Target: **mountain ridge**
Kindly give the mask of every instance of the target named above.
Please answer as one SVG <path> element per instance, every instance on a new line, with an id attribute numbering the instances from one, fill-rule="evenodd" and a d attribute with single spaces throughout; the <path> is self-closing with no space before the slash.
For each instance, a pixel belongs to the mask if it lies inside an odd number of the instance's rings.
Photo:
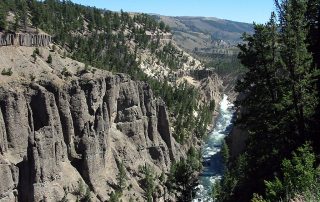
<path id="1" fill-rule="evenodd" d="M 191 33 L 196 34 L 204 34 L 205 37 L 198 37 L 203 39 L 206 38 L 207 47 L 210 47 L 210 45 L 213 41 L 222 40 L 230 44 L 231 45 L 235 45 L 241 41 L 241 37 L 244 32 L 252 33 L 253 29 L 252 28 L 252 24 L 248 23 L 238 22 L 230 20 L 224 19 L 220 19 L 215 17 L 211 17 L 179 16 L 173 16 L 175 17 L 170 16 L 154 15 L 155 18 L 162 21 L 170 26 L 176 40 L 176 41 L 180 41 L 176 34 L 183 34 L 187 39 L 191 38 Z M 192 47 L 187 49 L 192 50 Z M 181 42 L 179 45 L 183 45 Z M 197 48 L 202 48 L 201 46 Z"/>

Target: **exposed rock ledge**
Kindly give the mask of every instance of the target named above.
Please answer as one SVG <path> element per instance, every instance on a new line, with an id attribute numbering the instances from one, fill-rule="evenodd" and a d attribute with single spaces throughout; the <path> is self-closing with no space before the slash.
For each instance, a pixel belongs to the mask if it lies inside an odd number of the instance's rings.
<path id="1" fill-rule="evenodd" d="M 52 41 L 52 40 L 51 36 L 44 34 L 26 34 L 22 33 L 10 34 L 5 34 L 0 32 L 0 46 L 14 46 L 12 45 L 21 46 L 25 46 L 29 47 L 34 46 L 43 46 L 41 47 L 49 46 L 49 45 Z"/>

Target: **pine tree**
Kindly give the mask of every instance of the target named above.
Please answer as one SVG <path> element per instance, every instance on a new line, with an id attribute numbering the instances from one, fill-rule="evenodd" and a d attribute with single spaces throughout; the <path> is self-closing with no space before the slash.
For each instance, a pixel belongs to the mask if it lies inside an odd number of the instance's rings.
<path id="1" fill-rule="evenodd" d="M 308 194 L 317 194 L 318 198 L 313 200 L 305 198 L 306 201 L 318 201 L 320 196 L 315 189 L 319 189 L 319 183 L 317 179 L 320 173 L 319 169 L 315 168 L 315 164 L 316 158 L 309 144 L 305 144 L 296 151 L 292 153 L 292 159 L 283 159 L 281 171 L 283 172 L 283 179 L 279 179 L 277 176 L 274 181 L 266 181 L 266 193 L 268 201 L 277 201 L 281 199 L 285 199 L 285 201 L 289 201 L 294 198 L 298 194 L 303 195 L 308 197 Z"/>
<path id="2" fill-rule="evenodd" d="M 308 48 L 311 53 L 312 53 L 313 59 L 313 65 L 319 72 L 320 68 L 320 15 L 320 0 L 309 0 L 308 3 L 307 16 L 309 32 L 308 37 L 308 43 L 309 47 Z M 319 136 L 320 126 L 320 102 L 318 102 L 318 105 L 315 111 L 315 114 L 311 121 L 313 122 L 311 128 L 313 139 L 316 144 L 320 144 Z M 318 75 L 317 79 L 316 77 L 317 82 L 317 86 L 318 96 L 320 95 L 320 76 Z M 320 148 L 315 148 L 317 152 L 320 152 Z"/>
<path id="3" fill-rule="evenodd" d="M 275 170 L 279 167 L 281 160 L 279 156 L 281 146 L 284 142 L 284 138 L 282 137 L 280 132 L 284 126 L 279 125 L 279 119 L 282 119 L 281 114 L 283 114 L 282 110 L 277 107 L 280 101 L 283 90 L 281 83 L 282 78 L 278 76 L 282 69 L 279 66 L 279 58 L 277 57 L 279 50 L 278 40 L 279 40 L 275 15 L 273 12 L 269 21 L 266 25 L 254 24 L 254 35 L 244 35 L 244 41 L 247 42 L 239 46 L 240 49 L 239 58 L 242 64 L 248 69 L 243 79 L 239 80 L 236 86 L 236 91 L 244 93 L 244 99 L 236 103 L 248 111 L 239 122 L 245 125 L 250 134 L 246 150 L 247 153 L 244 164 L 248 164 L 251 169 L 243 173 L 247 176 L 239 178 L 240 167 L 234 171 L 228 171 L 229 175 L 222 181 L 224 193 L 228 193 L 227 189 L 232 193 L 235 188 L 234 182 L 238 183 L 236 191 L 233 196 L 235 200 L 238 197 L 244 197 L 240 200 L 247 200 L 251 197 L 251 193 L 248 193 L 242 189 L 260 190 L 264 186 L 263 179 L 267 173 L 271 174 Z M 274 164 L 268 167 L 268 171 L 265 168 L 271 160 Z M 270 144 L 272 141 L 272 147 Z"/>
<path id="4" fill-rule="evenodd" d="M 320 20 L 320 0 L 310 0 L 308 1 L 307 14 L 307 19 L 309 31 L 308 37 L 309 49 L 312 53 L 313 54 L 314 64 L 317 68 L 318 69 L 320 69 Z"/>
<path id="5" fill-rule="evenodd" d="M 280 18 L 281 26 L 281 42 L 283 43 L 281 51 L 281 58 L 284 69 L 288 72 L 289 76 L 287 79 L 288 89 L 283 97 L 287 98 L 283 102 L 283 106 L 289 109 L 289 108 L 293 107 L 294 111 L 289 114 L 290 118 L 294 120 L 296 128 L 294 132 L 303 139 L 306 132 L 306 121 L 314 112 L 317 101 L 315 89 L 313 88 L 314 84 L 313 77 L 316 77 L 317 72 L 312 65 L 312 56 L 308 51 L 306 42 L 308 30 L 307 27 L 307 21 L 305 16 L 307 11 L 307 0 L 288 0 L 282 2 L 281 6 L 282 14 Z"/>
<path id="6" fill-rule="evenodd" d="M 124 189 L 126 185 L 126 182 L 127 178 L 125 168 L 123 162 L 118 162 L 117 165 L 118 163 L 118 168 L 119 172 L 116 178 L 117 179 L 117 183 L 118 189 L 117 191 L 121 194 Z"/>
<path id="7" fill-rule="evenodd" d="M 145 192 L 146 197 L 148 202 L 152 202 L 153 200 L 153 195 L 156 187 L 155 186 L 155 178 L 153 169 L 148 165 L 146 163 L 145 165 L 141 167 L 141 172 L 143 172 L 144 176 L 143 180 Z"/>
<path id="8" fill-rule="evenodd" d="M 41 12 L 40 8 L 40 4 L 37 3 L 36 0 L 31 0 L 27 3 L 29 3 L 29 7 L 32 14 L 31 21 L 34 27 L 38 28 L 41 22 L 41 16 L 40 12 Z"/>
<path id="9" fill-rule="evenodd" d="M 0 4 L 0 31 L 6 30 L 7 26 L 7 20 L 6 22 L 7 13 L 5 8 L 3 4 Z"/>
<path id="10" fill-rule="evenodd" d="M 246 96 L 239 104 L 242 106 L 247 108 L 250 112 L 245 121 L 249 128 L 248 129 L 253 133 L 260 134 L 266 131 L 271 132 L 270 126 L 276 125 L 278 121 L 275 117 L 278 111 L 274 108 L 279 101 L 279 94 L 281 93 L 282 89 L 279 83 L 280 79 L 276 77 L 277 72 L 279 69 L 276 55 L 278 50 L 277 41 L 278 40 L 277 27 L 275 23 L 275 16 L 273 13 L 269 22 L 265 25 L 255 25 L 255 34 L 252 36 L 244 36 L 244 40 L 248 42 L 248 43 L 239 46 L 241 51 L 239 55 L 239 58 L 244 65 L 248 68 L 248 70 L 244 78 L 237 83 L 236 90 L 240 92 L 245 92 Z M 259 121 L 254 117 L 259 116 Z"/>
<path id="11" fill-rule="evenodd" d="M 166 26 L 164 22 L 162 20 L 159 24 L 159 26 L 160 30 L 164 31 L 165 30 L 165 26 Z"/>
<path id="12" fill-rule="evenodd" d="M 20 0 L 16 1 L 18 2 L 17 4 L 18 12 L 15 14 L 18 15 L 18 19 L 20 20 L 25 31 L 26 31 L 28 23 L 28 6 L 26 0 Z"/>
<path id="13" fill-rule="evenodd" d="M 235 162 L 230 164 L 226 177 L 222 181 L 222 189 L 228 200 L 248 201 L 254 192 L 261 194 L 264 190 L 263 180 L 268 179 L 281 170 L 281 161 L 307 140 L 311 140 L 310 127 L 318 100 L 316 92 L 316 80 L 318 72 L 314 64 L 312 55 L 308 50 L 314 52 L 307 42 L 318 37 L 312 35 L 310 29 L 312 22 L 311 17 L 305 17 L 311 15 L 314 20 L 318 14 L 310 14 L 312 5 L 307 11 L 307 0 L 285 0 L 276 2 L 279 12 L 279 28 L 276 22 L 274 13 L 269 23 L 265 25 L 254 25 L 255 34 L 251 36 L 244 36 L 245 43 L 240 46 L 239 60 L 248 69 L 243 78 L 237 83 L 236 90 L 242 93 L 245 97 L 237 103 L 247 111 L 238 122 L 246 126 L 249 133 L 244 155 L 244 164 L 248 168 L 242 173 Z M 316 3 L 316 10 L 320 8 Z M 318 24 L 317 19 L 313 23 Z M 276 187 L 280 183 L 275 183 Z"/>

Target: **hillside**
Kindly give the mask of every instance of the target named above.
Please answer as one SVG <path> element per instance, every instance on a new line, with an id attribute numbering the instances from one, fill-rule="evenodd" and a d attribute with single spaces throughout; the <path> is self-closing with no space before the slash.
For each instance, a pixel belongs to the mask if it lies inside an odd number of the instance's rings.
<path id="1" fill-rule="evenodd" d="M 152 15 L 157 21 L 166 23 L 171 29 L 173 34 L 172 38 L 175 43 L 185 51 L 202 62 L 205 68 L 214 70 L 214 72 L 225 78 L 226 83 L 230 82 L 234 84 L 238 75 L 242 73 L 241 65 L 237 57 L 239 50 L 237 46 L 242 40 L 241 38 L 244 32 L 249 34 L 253 32 L 252 24 L 237 22 L 210 17 L 175 17 L 156 15 Z"/>
<path id="2" fill-rule="evenodd" d="M 252 24 L 237 22 L 226 20 L 210 17 L 178 17 L 160 16 L 156 16 L 157 19 L 162 21 L 168 25 L 169 25 L 172 30 L 173 34 L 173 38 L 177 43 L 180 46 L 189 51 L 211 52 L 214 51 L 218 52 L 220 51 L 226 54 L 232 54 L 232 47 L 237 44 L 241 42 L 241 37 L 244 32 L 253 33 Z"/>

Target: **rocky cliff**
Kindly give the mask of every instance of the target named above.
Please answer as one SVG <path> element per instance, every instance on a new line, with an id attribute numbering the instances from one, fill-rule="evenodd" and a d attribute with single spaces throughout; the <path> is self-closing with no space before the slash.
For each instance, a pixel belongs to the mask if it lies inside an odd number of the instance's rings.
<path id="1" fill-rule="evenodd" d="M 29 46 L 27 47 L 36 46 L 43 46 L 41 47 L 48 46 L 52 41 L 52 37 L 48 35 L 44 34 L 31 34 L 17 33 L 13 34 L 3 33 L 0 32 L 0 46 L 10 46 L 14 45 L 19 46 Z"/>
<path id="2" fill-rule="evenodd" d="M 14 48 L 7 47 L 1 49 L 5 55 L 0 56 L 4 66 L 12 66 L 11 62 L 15 62 L 12 80 L 6 76 L 0 75 L 0 134 L 0 201 L 58 201 L 65 197 L 74 201 L 82 183 L 89 187 L 93 201 L 104 201 L 109 198 L 109 194 L 114 187 L 118 170 L 116 161 L 122 161 L 131 184 L 132 189 L 125 190 L 124 197 L 125 202 L 130 196 L 142 200 L 145 191 L 141 188 L 139 166 L 147 164 L 153 167 L 156 173 L 168 170 L 173 160 L 181 155 L 178 144 L 172 139 L 166 106 L 162 101 L 155 98 L 149 86 L 145 83 L 130 80 L 126 75 L 120 74 L 114 75 L 108 72 L 98 70 L 92 71 L 85 70 L 83 64 L 67 59 L 61 59 L 58 54 L 52 53 L 54 62 L 49 66 L 41 57 L 34 63 L 29 58 L 33 48 Z M 62 65 L 70 67 L 68 76 L 63 76 Z M 25 74 L 32 72 L 31 68 L 40 74 L 28 78 Z M 50 52 L 46 47 L 40 50 L 43 56 Z M 28 55 L 22 62 L 21 57 Z M 161 196 L 161 189 L 157 195 Z"/>

